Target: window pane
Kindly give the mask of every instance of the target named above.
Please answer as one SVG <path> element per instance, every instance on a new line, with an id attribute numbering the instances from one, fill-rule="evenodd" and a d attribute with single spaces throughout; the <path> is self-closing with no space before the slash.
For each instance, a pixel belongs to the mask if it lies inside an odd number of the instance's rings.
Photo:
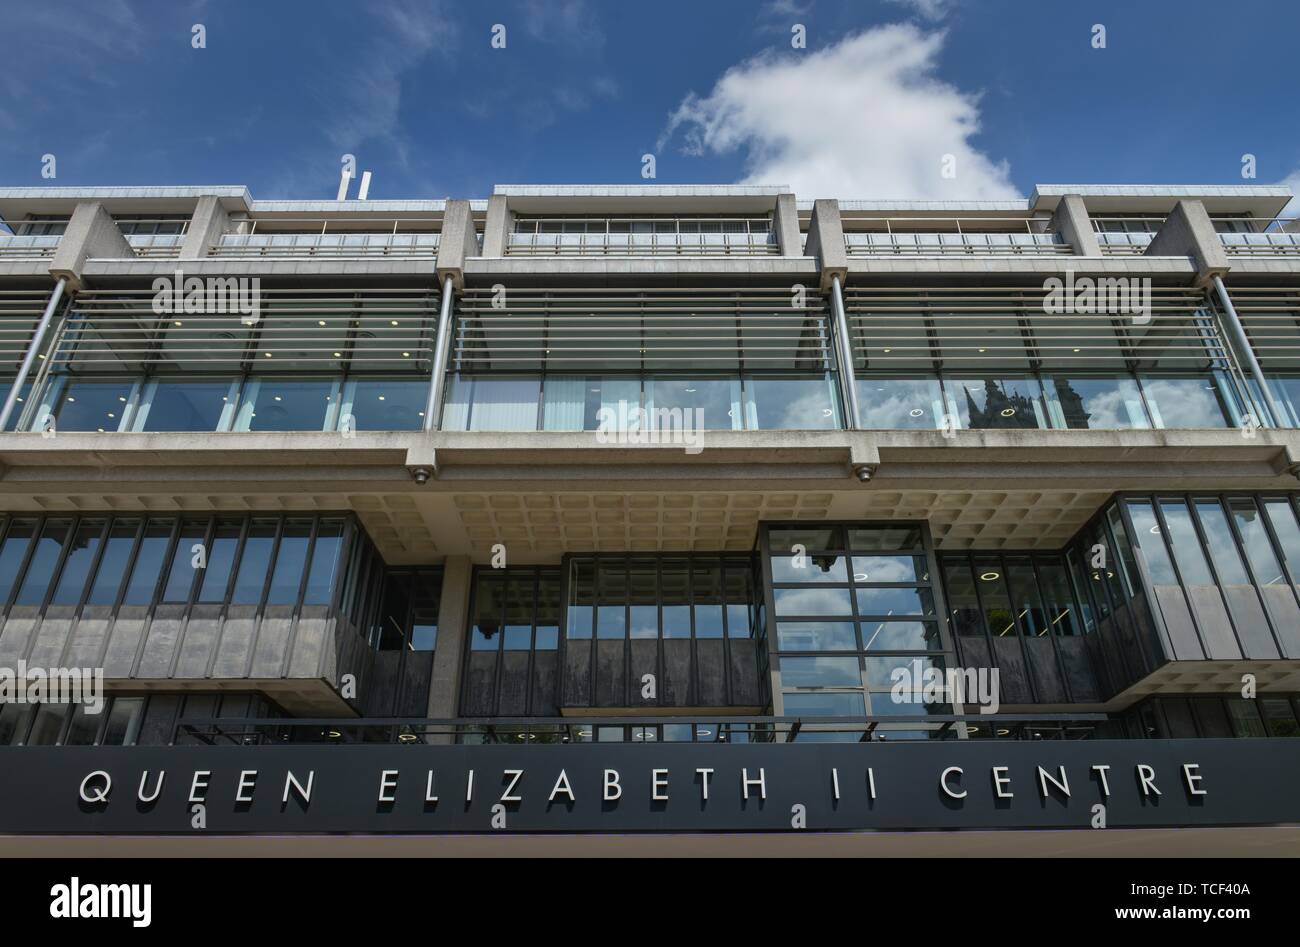
<path id="1" fill-rule="evenodd" d="M 848 588 L 802 588 L 800 589 L 777 589 L 773 592 L 776 615 L 793 617 L 808 616 L 849 616 L 853 615 Z"/>
<path id="2" fill-rule="evenodd" d="M 73 717 L 63 741 L 64 745 L 92 745 L 99 731 L 100 726 L 104 719 L 104 714 L 87 714 L 85 704 L 74 704 Z"/>
<path id="3" fill-rule="evenodd" d="M 71 527 L 71 521 L 66 519 L 55 519 L 46 521 L 39 537 L 22 585 L 15 601 L 17 605 L 39 605 L 43 603 L 46 591 L 50 584 L 61 553 Z"/>
<path id="4" fill-rule="evenodd" d="M 921 566 L 920 557 L 906 556 L 853 556 L 854 581 L 859 582 L 885 583 L 918 581 L 918 571 Z"/>
<path id="5" fill-rule="evenodd" d="M 812 378 L 772 378 L 750 377 L 745 380 L 747 427 L 765 430 L 796 430 L 835 429 L 840 427 L 833 377 L 827 376 Z"/>
<path id="6" fill-rule="evenodd" d="M 188 601 L 195 576 L 195 569 L 193 565 L 194 547 L 205 540 L 206 523 L 199 521 L 185 521 L 181 526 L 179 538 L 174 553 L 162 601 L 167 602 L 184 602 Z M 224 585 L 223 587 L 217 601 L 224 597 Z M 209 554 L 208 562 L 210 567 L 213 557 Z"/>
<path id="7" fill-rule="evenodd" d="M 721 572 L 720 564 L 713 562 L 697 562 L 692 566 L 692 590 L 694 602 L 694 631 L 697 639 L 721 638 L 723 634 Z"/>
<path id="8" fill-rule="evenodd" d="M 629 567 L 629 586 L 630 592 L 629 627 L 630 637 L 646 639 L 657 638 L 659 634 L 657 564 L 652 561 L 633 561 Z"/>
<path id="9" fill-rule="evenodd" d="M 474 621 L 471 639 L 471 650 L 482 651 L 493 651 L 498 649 L 500 638 L 498 634 L 501 629 L 502 618 L 504 610 L 505 588 L 504 576 L 480 575 L 475 593 L 474 614 Z"/>
<path id="10" fill-rule="evenodd" d="M 81 520 L 73 535 L 71 545 L 64 563 L 61 576 L 51 601 L 53 605 L 74 605 L 79 603 L 95 555 L 98 549 L 105 524 L 103 519 Z"/>
<path id="11" fill-rule="evenodd" d="M 32 725 L 25 741 L 26 745 L 52 745 L 56 743 L 71 706 L 67 704 L 42 704 L 37 706 Z"/>
<path id="12" fill-rule="evenodd" d="M 131 569 L 131 577 L 126 584 L 126 594 L 122 598 L 122 605 L 152 605 L 154 591 L 157 586 L 168 546 L 172 540 L 172 527 L 175 519 L 151 519 L 144 527 L 144 535 L 140 541 L 140 550 L 135 555 L 135 564 Z"/>
<path id="13" fill-rule="evenodd" d="M 785 716 L 861 716 L 865 714 L 864 693 L 833 693 L 783 692 L 783 699 Z"/>
<path id="14" fill-rule="evenodd" d="M 1127 505 L 1136 535 L 1135 543 L 1145 560 L 1153 585 L 1178 585 L 1177 579 L 1165 545 L 1161 537 L 1161 530 L 1151 504 L 1145 501 L 1129 501 Z"/>
<path id="15" fill-rule="evenodd" d="M 306 559 L 312 524 L 310 519 L 290 519 L 285 522 L 276 555 L 267 604 L 283 605 L 296 603 Z"/>
<path id="16" fill-rule="evenodd" d="M 312 553 L 310 569 L 303 604 L 312 605 L 326 605 L 330 603 L 342 545 L 343 525 L 342 520 L 323 520 L 318 525 L 316 538 Z"/>
<path id="17" fill-rule="evenodd" d="M 742 425 L 737 415 L 740 399 L 740 379 L 701 379 L 660 378 L 646 380 L 647 410 L 650 414 L 649 423 L 652 429 L 664 431 L 740 429 Z"/>
<path id="18" fill-rule="evenodd" d="M 859 588 L 856 592 L 858 608 L 858 613 L 862 615 L 908 615 L 931 616 L 935 613 L 932 594 L 929 590 L 910 588 Z"/>
<path id="19" fill-rule="evenodd" d="M 796 545 L 802 547 L 802 551 L 808 553 L 826 550 L 838 550 L 844 548 L 843 534 L 837 527 L 808 527 L 806 528 L 782 528 L 772 529 L 769 533 L 769 541 L 772 553 L 794 553 Z"/>
<path id="20" fill-rule="evenodd" d="M 777 625 L 778 649 L 784 651 L 850 651 L 858 649 L 854 625 L 850 622 L 783 622 Z"/>
<path id="21" fill-rule="evenodd" d="M 206 565 L 199 597 L 199 601 L 205 603 L 225 602 L 232 569 L 241 531 L 241 521 L 218 521 L 211 545 L 207 552 Z M 179 555 L 190 546 L 178 547 L 177 555 Z"/>
<path id="22" fill-rule="evenodd" d="M 1227 398 L 1216 378 L 1206 376 L 1187 378 L 1159 377 L 1142 379 L 1143 390 L 1157 428 L 1220 428 L 1233 426 Z"/>
<path id="23" fill-rule="evenodd" d="M 1046 601 L 1049 625 L 1054 634 L 1070 636 L 1081 634 L 1082 630 L 1064 564 L 1058 561 L 1043 561 L 1038 562 L 1038 574 Z"/>
<path id="24" fill-rule="evenodd" d="M 445 429 L 480 431 L 533 431 L 537 429 L 539 400 L 541 384 L 538 378 L 519 379 L 458 376 L 453 381 L 444 415 Z"/>
<path id="25" fill-rule="evenodd" d="M 334 396 L 335 384 L 330 380 L 285 380 L 269 378 L 259 378 L 248 422 L 248 431 L 320 431 L 325 429 L 326 416 Z"/>
<path id="26" fill-rule="evenodd" d="M 429 393 L 429 382 L 425 380 L 390 379 L 386 380 L 360 380 L 355 382 L 350 412 L 353 420 L 350 429 L 387 431 L 420 430 L 424 427 L 424 416 Z"/>
<path id="27" fill-rule="evenodd" d="M 979 579 L 978 591 L 982 601 L 986 623 L 993 637 L 1015 637 L 1016 632 L 1015 620 L 1010 598 L 1005 585 L 1005 578 L 1000 560 L 987 557 L 976 557 L 973 563 L 975 572 Z"/>
<path id="28" fill-rule="evenodd" d="M 136 430 L 150 432 L 185 431 L 214 431 L 218 428 L 222 413 L 229 405 L 231 386 L 228 380 L 202 381 L 167 380 L 158 382 L 152 393 L 147 412 L 141 409 L 143 416 L 135 425 Z"/>
<path id="29" fill-rule="evenodd" d="M 1028 560 L 1009 558 L 1006 563 L 1008 575 L 1008 580 L 1013 606 L 1020 621 L 1023 633 L 1030 637 L 1038 637 L 1047 635 L 1049 627 L 1033 568 Z"/>
<path id="30" fill-rule="evenodd" d="M 570 601 L 566 613 L 566 638 L 572 640 L 590 639 L 593 631 L 594 609 L 594 564 L 589 561 L 574 560 L 571 564 L 570 579 Z"/>
<path id="31" fill-rule="evenodd" d="M 887 527 L 853 528 L 849 530 L 849 546 L 853 551 L 868 552 L 887 552 L 917 550 L 922 548 L 921 532 L 919 527 L 909 526 L 891 526 Z"/>
<path id="32" fill-rule="evenodd" d="M 934 622 L 906 621 L 872 621 L 860 623 L 864 650 L 885 651 L 930 651 L 942 649 L 937 626 Z"/>
<path id="33" fill-rule="evenodd" d="M 688 565 L 685 560 L 665 560 L 662 564 L 662 625 L 663 637 L 667 639 L 689 638 L 691 634 L 691 615 Z"/>
<path id="34" fill-rule="evenodd" d="M 1251 498 L 1230 498 L 1229 505 L 1233 519 L 1242 537 L 1244 547 L 1257 582 L 1261 585 L 1286 584 L 1287 580 L 1265 528 L 1255 500 Z"/>
<path id="35" fill-rule="evenodd" d="M 957 636 L 978 637 L 984 634 L 982 619 L 970 563 L 964 560 L 947 561 L 943 566 L 944 581 L 952 628 Z"/>
<path id="36" fill-rule="evenodd" d="M 857 390 L 862 429 L 938 429 L 945 411 L 939 380 L 935 379 L 858 378 Z"/>
<path id="37" fill-rule="evenodd" d="M 1129 429 L 1150 427 L 1137 383 L 1132 378 L 1120 377 L 1110 378 L 1073 376 L 1068 378 L 1059 376 L 1051 379 L 1050 383 L 1066 427 L 1072 429 Z"/>
<path id="38" fill-rule="evenodd" d="M 91 605 L 109 605 L 115 603 L 140 523 L 139 518 L 114 519 L 87 602 Z"/>
<path id="39" fill-rule="evenodd" d="M 1208 549 L 1213 560 L 1221 584 L 1246 586 L 1251 584 L 1224 511 L 1217 499 L 1195 500 L 1196 511 L 1206 536 Z"/>
<path id="40" fill-rule="evenodd" d="M 71 381 L 60 393 L 51 411 L 57 431 L 110 432 L 118 430 L 133 386 L 130 381 Z M 35 429 L 42 429 L 45 424 L 38 423 Z"/>
<path id="41" fill-rule="evenodd" d="M 231 599 L 231 604 L 258 604 L 261 600 L 263 590 L 271 564 L 271 556 L 277 524 L 273 519 L 254 519 L 249 528 L 241 556 L 233 593 Z"/>
<path id="42" fill-rule="evenodd" d="M 784 657 L 779 661 L 782 687 L 808 687 L 861 686 L 862 681 L 858 657 L 821 657 Z"/>
<path id="43" fill-rule="evenodd" d="M 134 745 L 137 738 L 146 699 L 142 697 L 114 697 L 109 713 L 109 717 L 101 744 L 106 745 Z"/>
<path id="44" fill-rule="evenodd" d="M 778 583 L 848 583 L 845 556 L 832 554 L 806 554 L 798 556 L 771 556 L 772 580 Z"/>
<path id="45" fill-rule="evenodd" d="M 36 519 L 14 519 L 9 522 L 3 543 L 0 547 L 0 603 L 6 603 L 18 577 L 18 573 L 36 530 Z"/>
<path id="46" fill-rule="evenodd" d="M 1262 501 L 1283 553 L 1293 581 L 1300 583 L 1300 530 L 1297 526 L 1293 508 L 1288 500 L 1269 500 Z"/>
<path id="47" fill-rule="evenodd" d="M 945 379 L 944 385 L 950 409 L 955 412 L 963 427 L 970 429 L 1030 429 L 1047 427 L 1042 391 L 1037 381 L 1032 378 L 987 378 L 970 380 Z"/>

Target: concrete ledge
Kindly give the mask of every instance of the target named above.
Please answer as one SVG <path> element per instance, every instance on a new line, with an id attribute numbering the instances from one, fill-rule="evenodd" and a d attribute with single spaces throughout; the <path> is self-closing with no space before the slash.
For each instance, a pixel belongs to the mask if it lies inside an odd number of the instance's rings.
<path id="1" fill-rule="evenodd" d="M 1036 279 L 1053 275 L 1063 276 L 1068 269 L 1076 275 L 1117 276 L 1136 275 L 1167 279 L 1190 284 L 1198 270 L 1186 256 L 1154 257 L 1130 256 L 1080 256 L 1065 254 L 1034 256 L 962 256 L 949 254 L 941 256 L 875 257 L 852 256 L 848 258 L 847 270 L 850 277 L 881 274 L 934 275 L 961 277 L 972 275 L 985 275 L 1005 277 L 1018 275 Z"/>
<path id="2" fill-rule="evenodd" d="M 589 257 L 527 256 L 487 258 L 475 257 L 466 260 L 464 272 L 467 277 L 483 278 L 529 276 L 560 278 L 568 276 L 631 276 L 652 277 L 681 275 L 706 276 L 710 275 L 748 277 L 769 275 L 814 278 L 818 275 L 817 262 L 810 257 L 785 257 L 773 255 L 750 257 L 681 257 L 645 256 Z"/>

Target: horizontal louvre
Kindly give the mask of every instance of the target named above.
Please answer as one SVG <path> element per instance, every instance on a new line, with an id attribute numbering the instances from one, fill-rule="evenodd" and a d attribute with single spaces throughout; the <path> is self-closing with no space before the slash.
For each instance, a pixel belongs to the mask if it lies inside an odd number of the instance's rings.
<path id="1" fill-rule="evenodd" d="M 1228 290 L 1232 301 L 1258 360 L 1263 368 L 1271 371 L 1300 370 L 1300 287 L 1233 287 Z"/>
<path id="2" fill-rule="evenodd" d="M 11 374 L 17 373 L 50 296 L 48 291 L 6 291 L 0 291 L 0 371 Z"/>
<path id="3" fill-rule="evenodd" d="M 688 369 L 825 370 L 831 366 L 828 320 L 825 299 L 809 290 L 798 309 L 788 286 L 779 288 L 610 290 L 606 289 L 506 289 L 502 307 L 493 307 L 495 295 L 491 289 L 469 289 L 459 301 L 453 358 L 458 371 L 483 371 Z"/>
<path id="4" fill-rule="evenodd" d="M 220 314 L 153 312 L 154 291 L 83 291 L 76 298 L 53 357 L 52 369 L 83 373 L 148 370 L 223 373 L 252 369 L 268 371 L 408 370 L 428 371 L 438 316 L 438 293 L 427 291 L 368 289 L 360 291 L 262 289 L 257 319 L 234 312 Z"/>
<path id="5" fill-rule="evenodd" d="M 893 370 L 973 368 L 1064 368 L 1105 370 L 1143 368 L 1194 371 L 1220 366 L 1230 357 L 1202 292 L 1194 289 L 1152 287 L 1149 320 L 1138 324 L 1131 314 L 1047 313 L 1044 288 L 872 288 L 845 290 L 845 303 L 855 364 L 859 370 Z"/>

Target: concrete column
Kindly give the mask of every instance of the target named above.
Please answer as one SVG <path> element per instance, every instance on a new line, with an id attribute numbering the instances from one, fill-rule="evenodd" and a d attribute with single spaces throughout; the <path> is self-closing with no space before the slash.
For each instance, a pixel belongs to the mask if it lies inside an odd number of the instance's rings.
<path id="1" fill-rule="evenodd" d="M 53 277 L 67 279 L 69 289 L 75 291 L 82 287 L 82 275 L 86 261 L 91 258 L 134 259 L 136 254 L 100 202 L 79 203 L 73 212 L 50 264 L 50 272 Z"/>
<path id="2" fill-rule="evenodd" d="M 1221 277 L 1229 271 L 1230 267 L 1226 252 L 1202 202 L 1197 200 L 1180 200 L 1146 249 L 1144 256 L 1186 256 L 1191 258 L 1197 269 L 1196 285 L 1208 288 L 1216 276 Z"/>
<path id="3" fill-rule="evenodd" d="M 820 282 L 822 291 L 830 290 L 835 276 L 843 282 L 847 274 L 847 255 L 837 199 L 822 199 L 815 201 L 804 255 L 817 258 L 820 269 Z"/>
<path id="4" fill-rule="evenodd" d="M 489 198 L 484 231 L 481 255 L 485 257 L 505 257 L 514 216 L 508 209 L 505 195 L 494 195 Z"/>
<path id="5" fill-rule="evenodd" d="M 1101 256 L 1100 246 L 1082 197 L 1078 195 L 1064 195 L 1050 221 L 1052 230 L 1061 234 L 1063 240 L 1072 246 L 1073 255 L 1090 256 Z"/>
<path id="6" fill-rule="evenodd" d="M 788 257 L 800 257 L 804 255 L 798 217 L 796 198 L 794 194 L 779 194 L 777 200 L 774 217 L 774 224 L 780 255 Z"/>
<path id="7" fill-rule="evenodd" d="M 213 247 L 217 245 L 222 235 L 228 231 L 230 224 L 230 217 L 216 196 L 203 196 L 199 200 L 193 213 L 179 256 L 183 260 L 194 260 L 206 258 Z"/>
<path id="8" fill-rule="evenodd" d="M 431 718 L 450 718 L 458 716 L 461 673 L 468 632 L 468 613 L 471 589 L 472 566 L 468 556 L 449 556 L 444 563 L 444 571 L 438 619 L 438 636 L 431 679 L 427 716 Z"/>
<path id="9" fill-rule="evenodd" d="M 450 276 L 457 289 L 463 288 L 464 261 L 467 257 L 479 255 L 478 242 L 469 202 L 461 199 L 446 202 L 436 264 L 437 273 L 440 283 Z"/>

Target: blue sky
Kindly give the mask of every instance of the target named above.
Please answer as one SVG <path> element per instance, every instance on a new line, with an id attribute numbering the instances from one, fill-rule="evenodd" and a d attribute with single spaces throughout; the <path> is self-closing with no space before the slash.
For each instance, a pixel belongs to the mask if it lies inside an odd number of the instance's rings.
<path id="1" fill-rule="evenodd" d="M 1242 154 L 1256 156 L 1258 184 L 1300 178 L 1300 115 L 1295 54 L 1300 5 L 1292 0 L 1082 2 L 1011 0 L 523 0 L 476 2 L 448 0 L 0 0 L 8 60 L 0 79 L 0 185 L 247 184 L 257 198 L 333 198 L 344 152 L 375 173 L 371 198 L 483 197 L 494 183 L 643 183 L 641 155 L 656 154 L 656 183 L 762 182 L 793 185 L 802 197 L 994 198 L 1029 192 L 1035 183 L 1241 183 Z M 791 48 L 791 25 L 806 26 L 807 49 Z M 191 26 L 206 27 L 206 49 L 191 48 Z M 55 180 L 40 177 L 45 153 L 57 157 Z M 493 24 L 506 26 L 506 48 L 491 48 Z M 1092 48 L 1093 23 L 1106 29 L 1106 48 Z M 939 173 L 945 154 L 954 156 L 955 179 Z"/>

